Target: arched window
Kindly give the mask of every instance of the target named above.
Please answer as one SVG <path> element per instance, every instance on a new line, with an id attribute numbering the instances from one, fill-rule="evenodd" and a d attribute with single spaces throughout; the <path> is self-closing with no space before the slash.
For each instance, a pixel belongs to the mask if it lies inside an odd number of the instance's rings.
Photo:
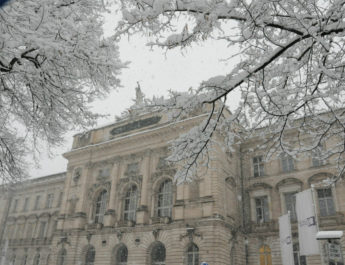
<path id="1" fill-rule="evenodd" d="M 128 190 L 125 197 L 124 202 L 124 220 L 128 220 L 135 221 L 136 219 L 136 213 L 137 203 L 138 191 L 136 185 L 132 185 Z"/>
<path id="2" fill-rule="evenodd" d="M 199 265 L 199 249 L 196 244 L 193 243 L 188 247 L 187 252 L 187 265 Z"/>
<path id="3" fill-rule="evenodd" d="M 65 250 L 64 248 L 60 250 L 57 257 L 57 265 L 66 265 L 66 257 L 67 253 L 66 248 Z"/>
<path id="4" fill-rule="evenodd" d="M 157 242 L 153 247 L 151 253 L 151 265 L 165 265 L 166 251 L 165 247 L 161 242 Z"/>
<path id="5" fill-rule="evenodd" d="M 173 198 L 172 189 L 172 181 L 170 180 L 165 180 L 160 186 L 158 191 L 157 212 L 158 217 L 162 217 L 166 216 L 171 217 L 172 213 L 172 203 Z"/>
<path id="6" fill-rule="evenodd" d="M 37 253 L 34 258 L 33 263 L 33 265 L 39 265 L 40 263 L 40 255 L 41 254 Z"/>
<path id="7" fill-rule="evenodd" d="M 108 191 L 104 190 L 100 192 L 96 200 L 95 208 L 94 221 L 96 223 L 103 223 L 103 220 L 106 209 L 107 193 L 107 192 Z"/>
<path id="8" fill-rule="evenodd" d="M 93 246 L 89 246 L 86 252 L 85 257 L 85 261 L 84 265 L 94 265 L 95 257 L 95 248 Z"/>
<path id="9" fill-rule="evenodd" d="M 116 260 L 115 265 L 127 265 L 128 254 L 128 250 L 126 246 L 122 244 L 117 250 L 116 253 Z"/>
<path id="10" fill-rule="evenodd" d="M 260 265 L 272 265 L 271 250 L 269 246 L 265 245 L 263 245 L 260 249 Z"/>

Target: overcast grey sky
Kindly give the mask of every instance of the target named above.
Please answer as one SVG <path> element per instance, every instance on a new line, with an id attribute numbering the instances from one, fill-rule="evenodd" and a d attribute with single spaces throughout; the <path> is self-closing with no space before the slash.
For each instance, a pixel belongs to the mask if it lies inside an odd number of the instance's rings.
<path id="1" fill-rule="evenodd" d="M 166 51 L 157 48 L 153 49 L 145 45 L 149 38 L 137 36 L 129 39 L 124 39 L 120 41 L 120 56 L 123 61 L 130 61 L 128 68 L 123 70 L 120 77 L 122 85 L 122 88 L 112 92 L 107 99 L 98 101 L 93 103 L 93 109 L 98 112 L 104 114 L 109 114 L 108 118 L 99 121 L 99 124 L 108 123 L 114 120 L 115 115 L 118 115 L 133 103 L 132 99 L 135 97 L 135 87 L 139 81 L 144 94 L 148 97 L 166 95 L 169 89 L 180 91 L 184 91 L 191 87 L 197 87 L 201 81 L 205 80 L 213 76 L 224 74 L 232 69 L 232 65 L 228 62 L 221 60 L 229 57 L 236 52 L 226 46 L 227 42 L 223 41 L 208 40 L 202 43 L 202 45 L 195 45 L 182 51 L 178 49 Z M 29 169 L 29 174 L 33 178 L 56 173 L 66 171 L 67 162 L 61 155 L 71 149 L 72 135 L 77 132 L 71 132 L 66 135 L 66 144 L 53 150 L 54 157 L 49 159 L 46 151 L 42 149 L 42 154 L 39 160 L 40 169 L 33 166 Z M 107 30 L 111 30 L 115 24 L 111 19 L 107 19 Z"/>

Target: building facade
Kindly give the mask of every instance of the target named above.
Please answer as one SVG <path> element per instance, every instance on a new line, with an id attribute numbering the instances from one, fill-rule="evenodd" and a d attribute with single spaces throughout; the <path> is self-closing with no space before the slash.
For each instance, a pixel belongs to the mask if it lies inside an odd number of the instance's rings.
<path id="1" fill-rule="evenodd" d="M 321 185 L 322 181 L 336 172 L 335 165 L 312 154 L 302 157 L 276 156 L 268 162 L 264 162 L 264 153 L 254 150 L 260 140 L 255 138 L 234 148 L 230 155 L 221 148 L 222 138 L 216 134 L 207 169 L 201 168 L 193 182 L 175 185 L 172 179 L 176 171 L 175 166 L 166 163 L 165 158 L 168 154 L 169 142 L 204 120 L 207 114 L 190 117 L 173 124 L 162 114 L 154 112 L 130 117 L 121 121 L 81 134 L 75 135 L 72 149 L 64 155 L 68 162 L 68 172 L 27 181 L 2 192 L 0 196 L 1 251 L 3 264 L 22 265 L 52 264 L 57 265 L 101 265 L 105 264 L 132 265 L 168 265 L 173 264 L 194 265 L 206 262 L 211 265 L 281 265 L 278 220 L 279 216 L 290 210 L 292 224 L 295 265 L 333 264 L 340 265 L 342 260 L 330 260 L 326 254 L 327 244 L 322 244 L 323 256 L 299 256 L 294 193 L 310 188 L 314 184 L 315 203 L 318 212 L 320 230 L 344 230 L 345 194 L 344 184 L 340 181 L 330 186 Z M 334 242 L 344 248 L 344 241 Z M 325 149 L 332 147 L 326 143 Z"/>

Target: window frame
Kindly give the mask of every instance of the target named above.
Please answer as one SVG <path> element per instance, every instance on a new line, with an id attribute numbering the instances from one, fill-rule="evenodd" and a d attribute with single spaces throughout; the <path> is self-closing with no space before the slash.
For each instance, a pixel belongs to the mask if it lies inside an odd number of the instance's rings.
<path id="1" fill-rule="evenodd" d="M 196 244 L 192 242 L 188 246 L 186 254 L 187 260 L 187 265 L 199 265 L 199 248 Z M 190 258 L 191 256 L 191 260 L 190 262 Z"/>
<path id="2" fill-rule="evenodd" d="M 94 203 L 93 220 L 95 224 L 103 224 L 104 220 L 104 216 L 107 209 L 108 193 L 109 192 L 105 189 L 102 189 L 97 195 L 95 200 Z"/>
<path id="3" fill-rule="evenodd" d="M 159 217 L 167 217 L 172 218 L 173 200 L 173 193 L 174 195 L 173 188 L 173 183 L 171 179 L 165 179 L 159 185 L 156 197 L 156 216 Z"/>
<path id="4" fill-rule="evenodd" d="M 296 194 L 299 192 L 295 191 L 291 191 L 293 192 L 285 192 L 283 193 L 284 199 L 284 201 L 286 213 L 288 213 L 289 210 L 290 212 L 290 219 L 292 222 L 296 222 L 297 221 L 296 204 Z M 293 209 L 288 209 L 288 206 L 287 195 L 292 196 L 294 198 L 292 204 L 291 204 Z M 290 201 L 289 203 L 291 203 Z"/>
<path id="5" fill-rule="evenodd" d="M 270 213 L 268 196 L 266 195 L 262 196 L 260 196 L 254 197 L 255 207 L 255 219 L 257 224 L 268 223 L 270 220 Z M 258 209 L 262 209 L 261 213 L 262 217 L 261 219 L 258 219 Z M 260 204 L 258 207 L 258 202 L 260 199 Z"/>
<path id="6" fill-rule="evenodd" d="M 50 209 L 53 208 L 54 194 L 55 193 L 49 193 L 48 195 L 47 193 L 47 198 L 45 207 L 46 209 Z"/>
<path id="7" fill-rule="evenodd" d="M 332 187 L 324 188 L 326 187 L 321 188 L 321 187 L 315 189 L 317 197 L 318 203 L 318 208 L 320 216 L 321 217 L 325 217 L 332 216 L 336 215 L 336 207 L 334 198 L 333 194 L 333 190 Z M 321 198 L 320 197 L 319 195 L 320 191 L 326 191 L 324 190 L 329 190 L 330 192 L 330 196 L 325 197 Z M 324 204 L 326 207 L 325 214 L 322 213 L 320 201 L 324 202 Z M 328 208 L 330 207 L 329 202 L 331 202 L 333 208 L 333 212 L 329 212 L 332 211 Z"/>
<path id="8" fill-rule="evenodd" d="M 281 168 L 283 173 L 287 173 L 292 172 L 296 170 L 295 164 L 295 160 L 294 159 L 291 155 L 284 153 L 283 152 L 280 156 Z"/>
<path id="9" fill-rule="evenodd" d="M 162 242 L 158 241 L 154 243 L 150 252 L 150 256 L 151 260 L 150 264 L 153 265 L 165 265 L 166 263 L 166 250 L 165 246 Z M 160 247 L 163 251 L 164 249 L 164 260 L 162 261 L 163 260 L 154 259 L 154 254 L 158 253 L 159 249 Z"/>
<path id="10" fill-rule="evenodd" d="M 29 203 L 30 199 L 31 198 L 27 197 L 24 199 L 23 209 L 22 210 L 23 212 L 27 212 L 28 210 Z"/>
<path id="11" fill-rule="evenodd" d="M 263 177 L 265 174 L 265 164 L 263 160 L 263 156 L 261 155 L 257 155 L 259 156 L 255 156 L 252 158 L 253 176 L 254 178 L 261 177 Z"/>
<path id="12" fill-rule="evenodd" d="M 116 249 L 115 256 L 115 263 L 113 264 L 118 265 L 127 265 L 128 259 L 128 249 L 126 245 L 122 244 Z M 124 253 L 126 253 L 125 256 L 126 256 L 125 261 L 122 260 L 122 256 L 120 256 Z"/>
<path id="13" fill-rule="evenodd" d="M 136 184 L 132 184 L 129 188 L 127 188 L 124 199 L 123 200 L 123 220 L 127 221 L 131 221 L 135 222 L 136 220 L 136 213 L 138 204 L 139 192 L 138 188 Z M 134 189 L 135 187 L 135 191 Z"/>

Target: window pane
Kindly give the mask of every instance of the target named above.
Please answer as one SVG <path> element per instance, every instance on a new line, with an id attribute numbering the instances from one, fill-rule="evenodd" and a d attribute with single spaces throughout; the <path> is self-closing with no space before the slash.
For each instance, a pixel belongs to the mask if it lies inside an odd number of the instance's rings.
<path id="1" fill-rule="evenodd" d="M 95 210 L 95 223 L 103 223 L 103 220 L 106 209 L 107 191 L 105 190 L 103 190 L 99 195 L 96 201 Z"/>
<path id="2" fill-rule="evenodd" d="M 157 212 L 158 216 L 164 217 L 162 216 L 167 216 L 171 217 L 172 207 L 172 195 L 173 197 L 172 190 L 172 181 L 170 180 L 166 180 L 161 184 L 157 198 L 158 198 L 157 207 Z"/>
<path id="3" fill-rule="evenodd" d="M 136 217 L 137 201 L 138 193 L 137 188 L 134 184 L 133 187 L 132 185 L 128 191 L 127 191 L 125 199 L 124 214 L 124 220 L 128 220 L 135 221 Z"/>

